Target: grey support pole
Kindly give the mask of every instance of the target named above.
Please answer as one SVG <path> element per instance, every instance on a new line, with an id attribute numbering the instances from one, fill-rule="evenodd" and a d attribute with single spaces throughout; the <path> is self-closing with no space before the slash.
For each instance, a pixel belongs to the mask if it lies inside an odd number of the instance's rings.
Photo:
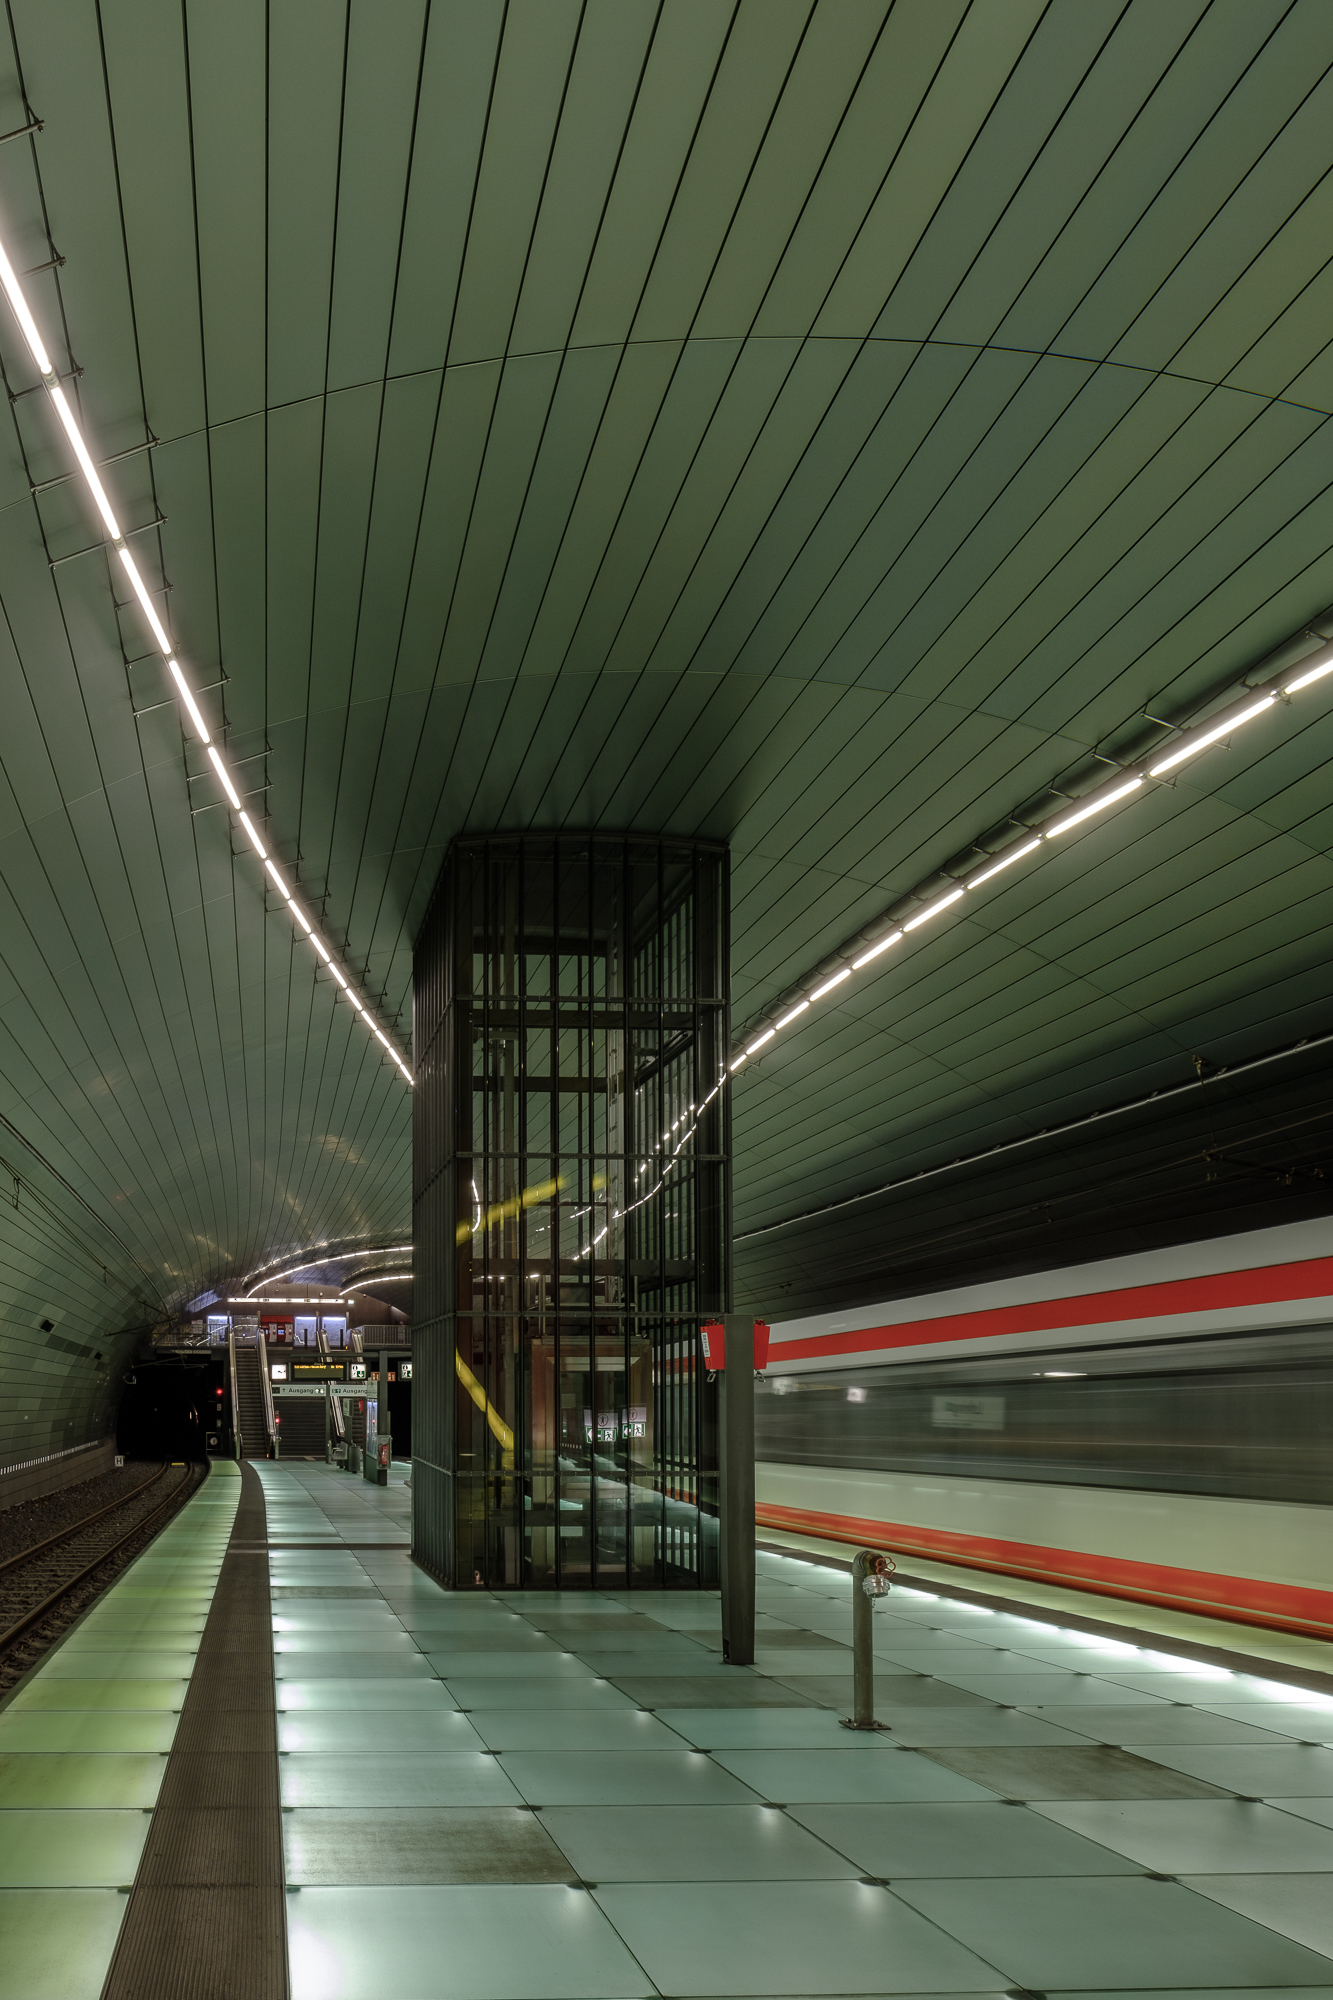
<path id="1" fill-rule="evenodd" d="M 327 1465 L 332 1463 L 331 1420 L 332 1389 L 330 1383 L 325 1382 L 324 1411 L 324 1425 L 325 1461 Z"/>
<path id="2" fill-rule="evenodd" d="M 723 1658 L 726 1663 L 749 1666 L 754 1662 L 755 1608 L 755 1542 L 754 1339 L 752 1315 L 725 1315 L 725 1366 L 721 1378 L 720 1409 L 720 1515 Z"/>
<path id="3" fill-rule="evenodd" d="M 882 1554 L 861 1549 L 855 1556 L 852 1563 L 854 1700 L 854 1715 L 842 1721 L 841 1726 L 857 1730 L 882 1731 L 888 1726 L 876 1722 L 874 1714 L 873 1632 L 873 1601 L 888 1594 L 891 1560 Z"/>
<path id="4" fill-rule="evenodd" d="M 387 1470 L 381 1475 L 378 1465 L 379 1445 L 391 1439 L 391 1425 L 389 1405 L 389 1356 L 386 1351 L 380 1349 L 377 1407 L 376 1471 L 377 1483 L 388 1484 Z"/>

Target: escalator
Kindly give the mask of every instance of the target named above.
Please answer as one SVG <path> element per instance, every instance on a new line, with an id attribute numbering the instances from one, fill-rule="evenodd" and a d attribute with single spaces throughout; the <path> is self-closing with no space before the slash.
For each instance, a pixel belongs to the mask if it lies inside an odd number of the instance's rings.
<path id="1" fill-rule="evenodd" d="M 260 1459 L 269 1457 L 268 1427 L 259 1359 L 255 1346 L 247 1342 L 237 1341 L 234 1348 L 234 1360 L 237 1408 L 235 1414 L 240 1453 L 243 1458 Z"/>

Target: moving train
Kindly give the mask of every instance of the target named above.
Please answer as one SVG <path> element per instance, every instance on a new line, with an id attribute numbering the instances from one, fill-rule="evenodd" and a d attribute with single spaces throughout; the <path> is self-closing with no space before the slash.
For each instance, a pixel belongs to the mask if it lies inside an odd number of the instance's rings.
<path id="1" fill-rule="evenodd" d="M 1297 1223 L 772 1325 L 771 1361 L 756 1398 L 757 1512 L 761 1527 L 886 1546 L 898 1552 L 1322 1638 L 1333 1637 L 1333 1219 Z"/>

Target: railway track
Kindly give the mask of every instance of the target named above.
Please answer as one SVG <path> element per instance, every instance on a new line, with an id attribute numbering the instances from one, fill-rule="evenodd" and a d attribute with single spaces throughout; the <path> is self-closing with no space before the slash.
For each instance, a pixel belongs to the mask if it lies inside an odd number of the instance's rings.
<path id="1" fill-rule="evenodd" d="M 200 1483 L 205 1473 L 201 1467 L 162 1465 L 133 1489 L 25 1550 L 0 1563 L 0 1693 L 20 1678 L 133 1558 Z"/>

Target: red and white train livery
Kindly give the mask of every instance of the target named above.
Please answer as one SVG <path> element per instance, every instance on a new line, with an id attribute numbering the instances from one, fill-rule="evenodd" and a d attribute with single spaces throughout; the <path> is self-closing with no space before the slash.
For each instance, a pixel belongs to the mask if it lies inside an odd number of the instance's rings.
<path id="1" fill-rule="evenodd" d="M 771 1365 L 757 1407 L 757 1495 L 759 1523 L 848 1542 L 874 1541 L 909 1554 L 1322 1637 L 1333 1634 L 1333 1220 L 1307 1221 L 772 1325 Z"/>

